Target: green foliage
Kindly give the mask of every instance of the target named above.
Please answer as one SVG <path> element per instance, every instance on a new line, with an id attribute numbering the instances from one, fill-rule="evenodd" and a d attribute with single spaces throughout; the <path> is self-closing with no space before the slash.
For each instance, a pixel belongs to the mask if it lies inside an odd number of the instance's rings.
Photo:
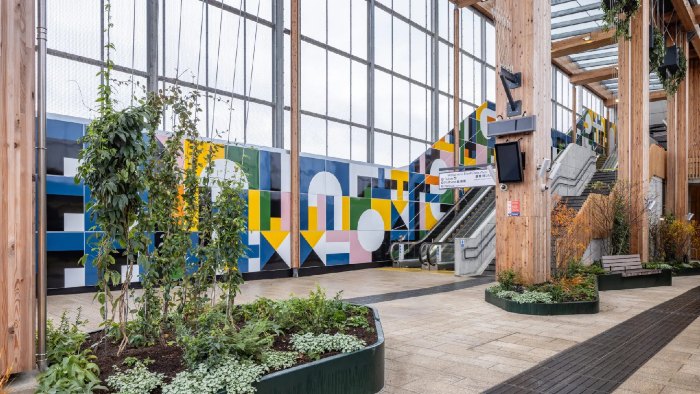
<path id="1" fill-rule="evenodd" d="M 217 394 L 223 392 L 230 394 L 242 394 L 255 393 L 255 389 L 252 385 L 266 372 L 266 367 L 261 365 L 257 365 L 249 361 L 232 358 L 226 358 L 219 365 L 211 366 L 200 364 L 192 370 L 179 373 L 170 384 L 165 385 L 162 390 L 163 394 L 189 394 L 193 393 L 210 394 Z"/>
<path id="2" fill-rule="evenodd" d="M 685 55 L 684 51 L 679 51 L 679 58 L 678 69 L 674 73 L 662 72 L 657 69 L 657 73 L 668 96 L 673 96 L 677 91 L 682 81 L 686 78 L 687 70 L 687 59 Z"/>
<path id="3" fill-rule="evenodd" d="M 42 394 L 49 394 L 82 393 L 89 394 L 96 390 L 105 389 L 100 385 L 99 372 L 99 367 L 92 361 L 96 358 L 87 351 L 78 354 L 73 354 L 63 357 L 60 362 L 51 365 L 46 372 L 42 373 L 38 378 L 38 386 L 37 393 Z"/>
<path id="4" fill-rule="evenodd" d="M 268 351 L 263 354 L 262 359 L 265 366 L 271 370 L 280 370 L 284 369 L 289 368 L 296 364 L 299 354 L 295 352 L 273 351 Z"/>
<path id="5" fill-rule="evenodd" d="M 54 326 L 52 319 L 47 320 L 46 344 L 47 350 L 47 362 L 50 364 L 56 364 L 61 362 L 65 356 L 79 354 L 82 346 L 85 342 L 88 335 L 81 331 L 80 327 L 84 325 L 86 321 L 81 320 L 81 315 L 82 309 L 78 307 L 78 313 L 73 323 L 69 322 L 66 311 L 62 313 L 58 326 Z"/>
<path id="6" fill-rule="evenodd" d="M 508 299 L 516 302 L 520 304 L 531 303 L 545 303 L 549 304 L 554 302 L 551 294 L 546 292 L 524 290 L 522 294 L 515 291 L 500 290 L 496 294 L 496 296 L 503 299 Z"/>
<path id="7" fill-rule="evenodd" d="M 333 335 L 325 334 L 321 334 L 315 335 L 311 333 L 304 334 L 294 334 L 291 338 L 290 342 L 295 350 L 308 356 L 314 359 L 319 359 L 322 354 L 335 351 L 340 352 L 347 353 L 359 350 L 365 347 L 365 342 L 351 335 L 337 333 Z"/>
<path id="8" fill-rule="evenodd" d="M 503 270 L 499 272 L 497 276 L 497 280 L 503 290 L 512 290 L 516 284 L 519 284 L 519 280 L 518 276 L 516 272 L 510 269 L 506 270 Z"/>
<path id="9" fill-rule="evenodd" d="M 653 47 L 649 54 L 649 67 L 651 71 L 658 71 L 663 64 L 666 50 L 666 46 L 663 34 L 657 27 L 653 27 L 651 39 Z"/>
<path id="10" fill-rule="evenodd" d="M 611 2 L 610 0 L 601 0 L 601 7 L 604 13 L 603 18 L 603 29 L 606 31 L 610 29 L 615 29 L 615 37 L 627 40 L 631 39 L 630 28 L 630 23 L 633 16 L 637 13 L 640 8 L 640 0 L 616 0 Z"/>
<path id="11" fill-rule="evenodd" d="M 613 214 L 612 229 L 610 239 L 611 255 L 625 255 L 629 254 L 630 246 L 631 228 L 631 224 L 629 208 L 629 202 L 625 195 L 615 193 L 612 195 L 613 201 Z"/>
<path id="12" fill-rule="evenodd" d="M 653 262 L 648 263 L 644 264 L 644 268 L 649 269 L 673 270 L 675 268 L 671 265 L 666 263 Z"/>
<path id="13" fill-rule="evenodd" d="M 122 371 L 115 367 L 115 373 L 111 375 L 107 378 L 107 383 L 110 388 L 120 394 L 149 394 L 154 390 L 163 384 L 164 375 L 160 373 L 156 373 L 149 371 L 145 364 L 137 361 L 130 370 Z"/>

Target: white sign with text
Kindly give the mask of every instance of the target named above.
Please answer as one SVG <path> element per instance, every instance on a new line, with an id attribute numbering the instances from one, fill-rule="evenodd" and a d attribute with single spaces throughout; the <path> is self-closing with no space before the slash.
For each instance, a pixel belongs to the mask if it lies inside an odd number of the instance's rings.
<path id="1" fill-rule="evenodd" d="M 490 173 L 487 169 L 476 169 L 478 170 L 473 170 L 458 172 L 448 172 L 439 174 L 439 188 L 442 190 L 446 189 L 474 187 L 495 186 L 495 182 Z"/>

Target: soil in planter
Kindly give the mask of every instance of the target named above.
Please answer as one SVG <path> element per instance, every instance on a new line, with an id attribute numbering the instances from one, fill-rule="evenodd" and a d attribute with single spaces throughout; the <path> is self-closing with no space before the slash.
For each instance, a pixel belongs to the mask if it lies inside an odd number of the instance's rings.
<path id="1" fill-rule="evenodd" d="M 124 370 L 128 368 L 124 364 L 125 359 L 132 357 L 142 361 L 148 359 L 153 360 L 153 363 L 147 366 L 150 371 L 160 373 L 165 376 L 165 383 L 169 383 L 178 373 L 183 371 L 187 368 L 182 359 L 182 350 L 175 344 L 168 346 L 159 343 L 149 347 L 137 347 L 129 346 L 118 356 L 118 343 L 102 343 L 93 349 L 93 353 L 97 358 L 95 362 L 100 370 L 100 378 L 105 386 L 107 378 L 115 372 L 113 366 L 117 366 Z M 358 327 L 346 329 L 345 333 L 357 337 L 365 342 L 368 347 L 376 343 L 378 339 L 373 311 L 369 308 L 366 317 L 370 329 Z M 290 341 L 292 333 L 286 333 L 274 339 L 273 350 L 284 351 L 292 351 Z M 90 334 L 86 343 L 85 347 L 100 342 L 102 335 L 101 331 Z M 303 355 L 298 361 L 296 365 L 301 365 L 315 360 Z M 169 332 L 165 342 L 175 341 L 175 335 Z M 338 352 L 330 352 L 320 356 L 326 358 L 338 354 Z M 159 394 L 161 389 L 157 389 L 152 393 Z"/>

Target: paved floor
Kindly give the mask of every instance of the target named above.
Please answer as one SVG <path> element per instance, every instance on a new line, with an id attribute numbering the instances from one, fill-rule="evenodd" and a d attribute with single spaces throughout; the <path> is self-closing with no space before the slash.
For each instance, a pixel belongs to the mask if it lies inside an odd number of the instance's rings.
<path id="1" fill-rule="evenodd" d="M 282 298 L 292 294 L 305 294 L 319 283 L 330 294 L 343 290 L 343 298 L 362 298 L 378 308 L 386 336 L 386 376 L 384 393 L 465 393 L 480 392 L 495 386 L 583 341 L 587 340 L 649 309 L 684 293 L 700 284 L 700 277 L 673 278 L 675 286 L 607 292 L 601 293 L 601 313 L 594 315 L 562 316 L 527 316 L 507 313 L 483 301 L 484 280 L 459 278 L 444 273 L 413 272 L 409 270 L 373 269 L 310 277 L 254 281 L 244 284 L 240 302 L 245 302 L 262 295 L 273 298 Z M 616 391 L 627 393 L 679 393 L 700 391 L 700 319 L 696 319 L 622 384 Z M 56 319 L 64 309 L 71 310 L 81 305 L 93 328 L 98 322 L 97 307 L 90 294 L 55 296 L 49 297 L 49 315 Z M 372 297 L 410 290 L 411 297 Z M 437 286 L 444 291 L 416 291 Z"/>

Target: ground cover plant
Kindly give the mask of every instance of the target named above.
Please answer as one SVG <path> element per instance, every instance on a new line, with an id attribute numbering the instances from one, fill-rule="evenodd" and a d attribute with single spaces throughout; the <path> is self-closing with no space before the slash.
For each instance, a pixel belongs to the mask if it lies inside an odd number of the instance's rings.
<path id="1" fill-rule="evenodd" d="M 512 270 L 500 271 L 497 277 L 498 283 L 486 290 L 500 298 L 514 301 L 521 304 L 532 303 L 543 303 L 548 304 L 581 301 L 594 301 L 598 299 L 598 293 L 596 285 L 596 274 L 602 273 L 602 268 L 595 265 L 587 266 L 576 260 L 572 260 L 566 265 L 566 269 L 558 270 L 549 282 L 530 285 L 524 285 L 518 273 Z"/>
<path id="2" fill-rule="evenodd" d="M 217 147 L 199 138 L 201 102 L 198 92 L 185 93 L 176 85 L 157 92 L 143 92 L 128 103 L 118 103 L 112 95 L 123 83 L 112 79 L 112 44 L 108 43 L 98 94 L 96 115 L 82 140 L 81 162 L 76 179 L 91 190 L 91 201 L 86 209 L 95 223 L 92 252 L 80 262 L 95 265 L 99 279 L 95 298 L 101 307 L 100 331 L 86 334 L 80 315 L 72 322 L 64 315 L 57 325 L 49 324 L 47 341 L 49 369 L 39 376 L 39 393 L 70 393 L 115 392 L 128 394 L 165 393 L 254 393 L 254 383 L 265 374 L 337 354 L 355 351 L 378 341 L 372 309 L 343 302 L 339 294 L 329 298 L 319 287 L 306 297 L 291 297 L 285 300 L 260 299 L 245 305 L 235 303 L 243 281 L 237 262 L 247 256 L 242 236 L 248 229 L 241 170 L 234 166 L 213 174 Z M 105 2 L 106 38 L 112 28 L 110 0 Z M 172 121 L 168 136 L 157 133 L 165 115 Z M 137 294 L 131 286 L 138 265 L 142 289 Z"/>

